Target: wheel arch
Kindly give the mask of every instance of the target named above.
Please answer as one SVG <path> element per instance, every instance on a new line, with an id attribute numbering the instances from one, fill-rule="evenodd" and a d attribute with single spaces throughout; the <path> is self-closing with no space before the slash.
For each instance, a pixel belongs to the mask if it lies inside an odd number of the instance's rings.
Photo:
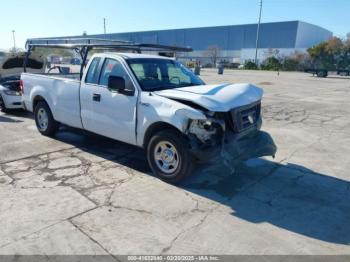
<path id="1" fill-rule="evenodd" d="M 33 110 L 35 110 L 35 108 L 39 102 L 44 102 L 49 106 L 47 102 L 44 97 L 43 97 L 40 95 L 36 95 L 33 99 L 32 106 L 33 104 Z M 51 111 L 51 108 L 50 109 Z"/>
<path id="2" fill-rule="evenodd" d="M 148 127 L 143 138 L 143 142 L 142 144 L 144 148 L 146 148 L 153 135 L 160 131 L 162 131 L 168 129 L 173 130 L 179 134 L 182 135 L 184 134 L 176 127 L 175 126 L 168 123 L 166 122 L 160 121 L 152 124 Z"/>
<path id="3" fill-rule="evenodd" d="M 52 109 L 50 105 L 50 104 L 47 99 L 46 99 L 41 95 L 38 94 L 34 96 L 32 104 L 33 106 L 33 113 L 35 109 L 35 108 L 39 102 L 43 102 L 46 103 L 49 108 L 54 119 L 56 120 L 55 113 Z"/>

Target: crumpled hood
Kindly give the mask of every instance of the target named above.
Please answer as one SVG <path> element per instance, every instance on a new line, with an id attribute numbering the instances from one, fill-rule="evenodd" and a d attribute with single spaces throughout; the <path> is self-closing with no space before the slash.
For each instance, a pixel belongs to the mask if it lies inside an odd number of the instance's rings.
<path id="1" fill-rule="evenodd" d="M 23 65 L 25 58 L 25 54 L 26 53 L 22 52 L 15 55 L 11 55 L 2 60 L 0 64 L 0 77 L 4 77 L 16 75 L 20 75 L 23 71 Z M 27 72 L 42 73 L 44 72 L 45 62 L 44 64 L 44 59 L 41 57 L 35 56 L 33 56 L 28 59 L 27 64 Z"/>
<path id="2" fill-rule="evenodd" d="M 234 108 L 240 107 L 246 105 L 256 102 L 262 99 L 263 94 L 263 90 L 251 84 L 225 84 L 221 85 L 208 85 L 194 86 L 172 89 L 153 92 L 156 94 L 170 99 L 190 101 L 203 107 L 213 112 L 226 112 Z"/>
<path id="3" fill-rule="evenodd" d="M 3 79 L 0 75 L 0 86 L 2 86 L 7 89 L 19 92 L 21 89 L 19 84 L 20 80 L 20 76 L 18 75 L 14 75 L 16 76 L 3 77 Z"/>

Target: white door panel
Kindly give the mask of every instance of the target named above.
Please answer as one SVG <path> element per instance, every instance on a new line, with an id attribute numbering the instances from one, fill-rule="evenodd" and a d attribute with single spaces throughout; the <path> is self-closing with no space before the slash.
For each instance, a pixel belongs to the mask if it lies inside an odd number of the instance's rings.
<path id="1" fill-rule="evenodd" d="M 94 83 L 82 83 L 81 92 L 81 112 L 83 123 L 85 129 L 98 134 L 131 144 L 136 144 L 135 126 L 136 124 L 136 113 L 137 95 L 129 96 L 115 92 L 110 91 L 105 85 L 101 85 Z M 107 77 L 117 71 L 112 69 L 114 65 L 119 66 L 124 70 L 123 65 L 116 60 L 113 60 L 113 66 L 107 62 L 113 59 L 108 59 L 104 63 L 103 71 L 100 75 L 109 78 Z M 87 78 L 91 82 L 97 82 L 93 77 Z M 97 81 L 106 84 L 106 78 L 102 81 Z M 102 67 L 96 67 L 97 72 Z M 127 74 L 122 76 L 126 78 Z"/>
<path id="2" fill-rule="evenodd" d="M 96 95 L 100 95 L 100 101 L 93 101 L 92 106 L 94 124 L 92 126 L 95 132 L 106 136 L 112 138 L 129 143 L 135 144 L 135 132 L 136 100 L 136 96 L 129 96 L 109 91 L 107 88 L 99 86 L 94 89 L 92 96 Z"/>

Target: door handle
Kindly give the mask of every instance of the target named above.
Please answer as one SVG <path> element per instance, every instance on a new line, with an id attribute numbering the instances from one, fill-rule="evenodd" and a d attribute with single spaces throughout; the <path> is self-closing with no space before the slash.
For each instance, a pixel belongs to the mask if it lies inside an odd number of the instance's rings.
<path id="1" fill-rule="evenodd" d="M 101 100 L 101 95 L 99 94 L 93 94 L 93 101 L 100 102 Z"/>
<path id="2" fill-rule="evenodd" d="M 151 106 L 149 105 L 151 104 L 147 103 L 140 102 L 140 105 L 147 107 Z"/>

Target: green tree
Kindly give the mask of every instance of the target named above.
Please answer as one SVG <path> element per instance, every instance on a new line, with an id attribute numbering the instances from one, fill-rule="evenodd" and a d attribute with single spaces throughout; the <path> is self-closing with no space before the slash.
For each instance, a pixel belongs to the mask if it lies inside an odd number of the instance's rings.
<path id="1" fill-rule="evenodd" d="M 327 50 L 327 43 L 325 42 L 323 42 L 319 44 L 308 49 L 308 52 L 313 61 L 313 62 L 316 68 L 317 67 L 326 68 L 331 66 L 331 59 L 330 55 Z"/>
<path id="2" fill-rule="evenodd" d="M 327 41 L 319 44 L 313 47 L 308 49 L 308 52 L 313 61 L 314 66 L 317 67 L 332 70 L 342 67 L 346 66 L 347 60 L 348 60 L 347 55 L 347 50 L 346 43 L 337 37 L 332 37 Z"/>
<path id="3" fill-rule="evenodd" d="M 280 69 L 281 69 L 281 65 L 280 60 L 275 57 L 268 57 L 261 65 L 261 69 L 263 70 L 267 70 L 276 71 Z"/>
<path id="4" fill-rule="evenodd" d="M 343 46 L 342 48 L 340 58 L 339 56 L 338 67 L 340 69 L 350 69 L 350 33 L 347 34 L 347 39 L 344 41 Z"/>
<path id="5" fill-rule="evenodd" d="M 257 64 L 253 63 L 255 62 L 250 61 L 246 61 L 244 65 L 244 69 L 249 70 L 257 70 L 258 68 Z"/>
<path id="6" fill-rule="evenodd" d="M 312 67 L 312 61 L 310 55 L 307 53 L 296 51 L 290 56 L 298 62 L 298 65 L 297 70 L 304 70 L 304 69 Z"/>
<path id="7" fill-rule="evenodd" d="M 293 57 L 287 57 L 284 59 L 283 60 L 281 65 L 281 69 L 285 71 L 297 71 L 299 68 L 299 62 Z"/>

